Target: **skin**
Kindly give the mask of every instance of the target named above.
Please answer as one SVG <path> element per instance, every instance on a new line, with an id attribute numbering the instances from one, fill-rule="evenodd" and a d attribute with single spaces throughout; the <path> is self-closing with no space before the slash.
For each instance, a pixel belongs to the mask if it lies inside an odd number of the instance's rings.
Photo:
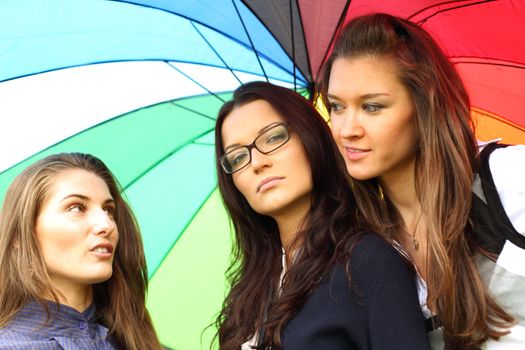
<path id="1" fill-rule="evenodd" d="M 290 134 L 290 140 L 280 148 L 268 154 L 263 154 L 254 148 L 251 152 L 252 162 L 245 168 L 231 175 L 236 187 L 243 195 L 254 210 L 261 214 L 270 216 L 275 219 L 278 225 L 282 244 L 287 249 L 304 220 L 310 208 L 312 187 L 311 168 L 301 140 L 291 129 Z M 250 144 L 268 125 L 284 120 L 269 103 L 263 100 L 257 100 L 234 109 L 226 118 L 222 126 L 221 135 L 226 151 L 233 149 L 237 146 Z M 261 187 L 263 180 L 268 182 Z"/>
<path id="2" fill-rule="evenodd" d="M 384 192 L 392 201 L 402 216 L 407 233 L 399 238 L 400 242 L 412 256 L 421 273 L 425 275 L 426 227 L 424 215 L 420 218 L 421 206 L 416 195 L 414 174 L 417 148 L 417 134 L 415 120 L 415 108 L 409 92 L 399 79 L 394 62 L 384 57 L 361 56 L 353 58 L 339 58 L 334 61 L 329 79 L 328 96 L 331 106 L 332 134 L 345 161 L 348 172 L 354 178 L 360 180 L 378 178 Z M 420 245 L 418 252 L 414 248 L 410 235 L 414 233 Z"/>
<path id="3" fill-rule="evenodd" d="M 105 182 L 95 174 L 79 169 L 69 169 L 62 172 L 54 179 L 50 195 L 46 198 L 38 215 L 36 225 L 36 234 L 49 276 L 54 286 L 60 293 L 62 298 L 61 303 L 72 307 L 81 312 L 91 305 L 93 298 L 93 284 L 108 280 L 112 275 L 112 265 L 118 242 L 118 231 L 113 216 L 115 206 L 113 199 Z"/>

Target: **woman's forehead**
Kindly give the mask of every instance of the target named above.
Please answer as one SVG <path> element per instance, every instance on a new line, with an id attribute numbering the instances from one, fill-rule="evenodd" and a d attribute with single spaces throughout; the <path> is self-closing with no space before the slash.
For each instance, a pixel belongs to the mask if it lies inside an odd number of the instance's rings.
<path id="1" fill-rule="evenodd" d="M 222 125 L 221 132 L 223 143 L 225 149 L 235 144 L 249 144 L 269 125 L 273 123 L 284 121 L 284 118 L 273 108 L 271 104 L 264 100 L 256 100 L 235 108 L 232 111 L 225 119 Z"/>

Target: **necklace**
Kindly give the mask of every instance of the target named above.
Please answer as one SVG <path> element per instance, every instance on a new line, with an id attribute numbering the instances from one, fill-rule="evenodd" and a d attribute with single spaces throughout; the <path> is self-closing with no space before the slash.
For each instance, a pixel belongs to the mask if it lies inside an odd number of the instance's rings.
<path id="1" fill-rule="evenodd" d="M 417 233 L 417 229 L 422 217 L 422 211 L 421 211 L 417 219 L 412 232 L 408 234 L 411 236 L 412 243 L 414 247 L 414 248 L 417 252 L 419 248 L 419 243 L 415 237 L 416 233 Z"/>

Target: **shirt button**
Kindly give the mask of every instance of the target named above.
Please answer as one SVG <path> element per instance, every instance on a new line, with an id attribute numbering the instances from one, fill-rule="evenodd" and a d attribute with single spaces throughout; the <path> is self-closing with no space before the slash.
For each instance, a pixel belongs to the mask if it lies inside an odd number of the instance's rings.
<path id="1" fill-rule="evenodd" d="M 88 325 L 86 322 L 82 321 L 78 323 L 78 327 L 81 329 L 85 329 Z"/>

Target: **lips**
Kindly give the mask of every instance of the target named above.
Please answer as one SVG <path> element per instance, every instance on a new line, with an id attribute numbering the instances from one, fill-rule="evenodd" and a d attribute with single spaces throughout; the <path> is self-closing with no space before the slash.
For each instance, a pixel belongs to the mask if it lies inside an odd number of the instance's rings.
<path id="1" fill-rule="evenodd" d="M 353 147 L 344 146 L 345 153 L 345 157 L 350 160 L 358 160 L 363 158 L 367 156 L 371 150 L 369 149 L 365 149 Z"/>
<path id="2" fill-rule="evenodd" d="M 270 177 L 266 178 L 260 182 L 257 186 L 256 191 L 258 193 L 262 191 L 260 190 L 264 191 L 272 186 L 272 184 L 277 182 L 278 181 L 283 179 L 285 177 L 277 177 L 273 176 L 275 177 Z"/>
<path id="3" fill-rule="evenodd" d="M 104 254 L 111 254 L 113 251 L 113 245 L 110 243 L 100 243 L 96 245 L 92 247 L 91 246 L 90 252 L 92 252 Z"/>
<path id="4" fill-rule="evenodd" d="M 346 151 L 351 152 L 357 153 L 362 152 L 367 152 L 371 150 L 362 148 L 347 146 L 343 146 Z"/>

